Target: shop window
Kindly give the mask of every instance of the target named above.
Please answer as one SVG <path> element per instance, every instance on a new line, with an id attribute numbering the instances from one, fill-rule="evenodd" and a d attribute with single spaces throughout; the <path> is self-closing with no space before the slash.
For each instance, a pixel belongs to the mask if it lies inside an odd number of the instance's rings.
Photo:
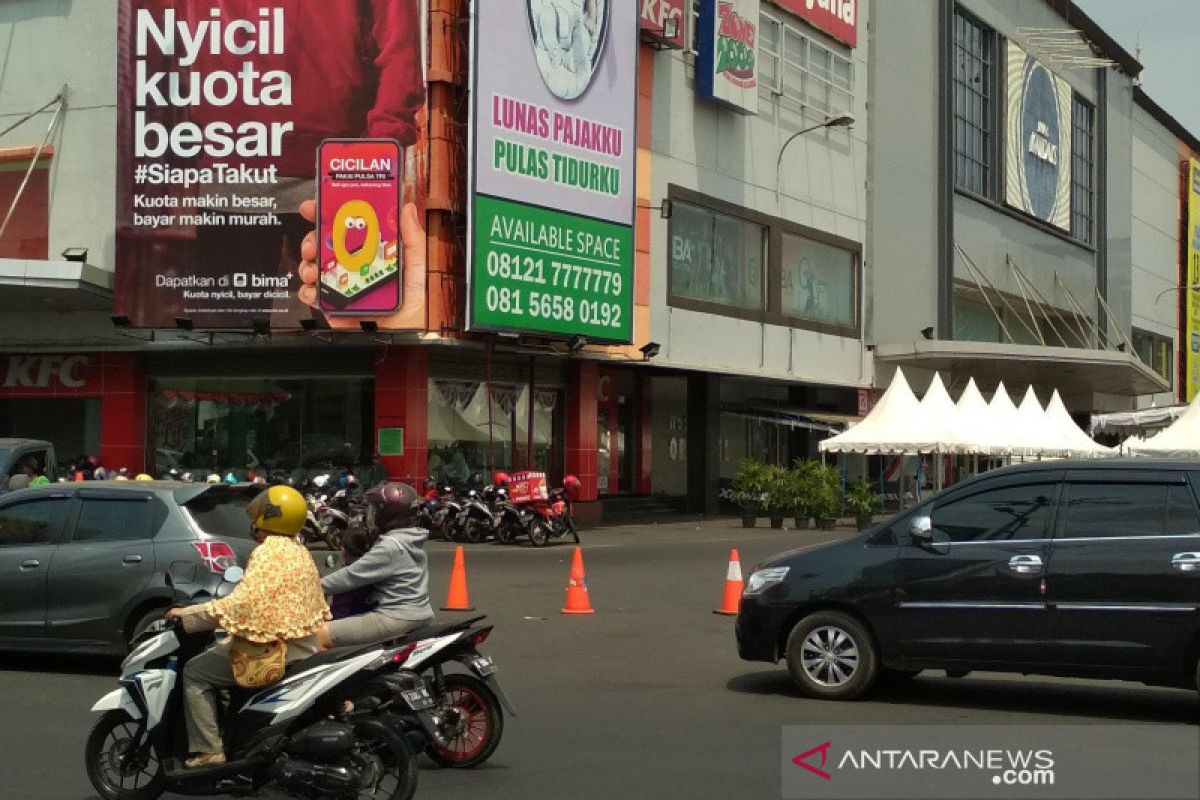
<path id="1" fill-rule="evenodd" d="M 1093 130 L 1095 109 L 1076 94 L 1073 98 L 1072 113 L 1071 230 L 1071 236 L 1090 244 L 1093 238 L 1093 228 L 1095 188 L 1093 172 L 1094 156 L 1094 137 Z"/>
<path id="2" fill-rule="evenodd" d="M 999 323 L 989 307 L 985 303 L 956 297 L 954 304 L 954 338 L 959 341 L 1000 342 L 1001 335 Z"/>
<path id="3" fill-rule="evenodd" d="M 1147 332 L 1134 329 L 1131 337 L 1134 350 L 1140 360 L 1163 378 L 1169 385 L 1173 385 L 1173 344 L 1172 339 Z"/>
<path id="4" fill-rule="evenodd" d="M 445 379 L 430 379 L 429 385 L 428 446 L 428 472 L 438 483 L 454 486 L 478 486 L 490 482 L 490 470 L 537 469 L 557 475 L 561 470 L 558 460 L 557 435 L 562 407 L 561 391 L 551 388 L 530 390 L 528 384 L 492 383 L 490 396 L 484 381 Z M 531 402 L 533 418 L 532 436 L 529 425 Z M 532 464 L 527 456 L 532 442 Z"/>
<path id="5" fill-rule="evenodd" d="M 955 186 L 982 196 L 991 196 L 993 192 L 993 141 L 995 121 L 993 113 L 995 33 L 956 8 L 953 24 L 952 67 L 954 115 Z"/>
<path id="6" fill-rule="evenodd" d="M 786 316 L 852 329 L 857 325 L 856 254 L 841 248 L 787 233 L 781 235 L 781 293 L 782 311 Z"/>
<path id="7" fill-rule="evenodd" d="M 232 473 L 244 480 L 251 471 L 302 478 L 336 469 L 368 470 L 374 445 L 373 380 L 344 378 L 335 380 L 207 379 L 171 379 L 152 383 L 151 452 L 148 459 L 160 473 L 172 468 L 195 473 L 201 479 L 206 473 Z"/>
<path id="8" fill-rule="evenodd" d="M 768 13 L 761 13 L 760 18 L 759 43 L 760 90 L 792 102 L 798 107 L 810 108 L 828 114 L 847 111 L 852 108 L 854 68 L 848 50 L 840 51 L 829 48 L 805 33 L 804 29 Z"/>
<path id="9" fill-rule="evenodd" d="M 671 258 L 670 263 L 670 292 L 673 305 L 701 304 L 750 311 L 762 311 L 764 301 L 763 280 L 766 251 L 766 228 L 761 225 L 682 202 L 674 202 L 670 225 Z"/>
<path id="10" fill-rule="evenodd" d="M 0 242 L 0 258 L 48 259 L 49 175 L 53 148 L 48 146 L 43 149 L 26 182 L 25 178 L 33 158 L 37 153 L 37 147 L 14 147 L 0 148 L 0 220 L 8 214 L 9 209 L 13 207 L 13 215 Z"/>

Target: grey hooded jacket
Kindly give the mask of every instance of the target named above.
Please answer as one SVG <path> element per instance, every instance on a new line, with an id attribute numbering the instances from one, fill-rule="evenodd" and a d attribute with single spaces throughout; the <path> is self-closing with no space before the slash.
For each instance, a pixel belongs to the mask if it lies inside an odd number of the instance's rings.
<path id="1" fill-rule="evenodd" d="M 430 619 L 434 616 L 428 597 L 428 566 L 424 545 L 428 537 L 428 531 L 422 528 L 393 529 L 384 534 L 368 552 L 352 564 L 327 575 L 322 580 L 323 591 L 327 594 L 339 594 L 366 586 L 372 586 L 368 601 L 376 611 L 395 618 L 414 621 Z"/>

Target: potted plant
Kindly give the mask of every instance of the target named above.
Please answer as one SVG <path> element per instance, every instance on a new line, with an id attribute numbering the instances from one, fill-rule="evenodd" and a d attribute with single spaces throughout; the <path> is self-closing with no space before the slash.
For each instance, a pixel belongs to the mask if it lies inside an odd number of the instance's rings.
<path id="1" fill-rule="evenodd" d="M 785 514 L 789 513 L 794 506 L 794 502 L 792 494 L 793 489 L 788 470 L 784 467 L 775 465 L 769 465 L 766 470 L 765 482 L 766 496 L 765 505 L 772 529 L 782 529 Z"/>
<path id="2" fill-rule="evenodd" d="M 757 517 L 763 507 L 767 486 L 768 465 L 756 459 L 746 458 L 740 462 L 732 484 L 734 502 L 741 510 L 743 527 L 748 528 L 755 527 Z"/>
<path id="3" fill-rule="evenodd" d="M 841 507 L 840 488 L 840 475 L 836 466 L 814 465 L 814 481 L 812 501 L 812 508 L 814 516 L 820 524 L 822 530 L 833 530 Z"/>
<path id="4" fill-rule="evenodd" d="M 796 529 L 801 530 L 809 528 L 812 514 L 812 500 L 815 481 L 814 467 L 820 466 L 816 463 L 801 459 L 797 459 L 789 473 L 789 478 L 791 506 L 790 510 L 793 515 Z"/>
<path id="5" fill-rule="evenodd" d="M 863 531 L 870 527 L 873 515 L 881 506 L 882 497 L 875 489 L 873 485 L 864 480 L 860 480 L 851 485 L 846 494 L 845 503 L 846 507 L 855 517 L 859 531 Z"/>

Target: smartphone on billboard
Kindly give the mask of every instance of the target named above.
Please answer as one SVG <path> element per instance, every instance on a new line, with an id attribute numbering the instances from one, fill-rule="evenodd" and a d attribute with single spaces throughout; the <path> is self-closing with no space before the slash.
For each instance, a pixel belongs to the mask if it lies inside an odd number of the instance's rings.
<path id="1" fill-rule="evenodd" d="M 398 141 L 382 139 L 327 139 L 319 145 L 317 157 L 317 231 L 319 243 L 318 263 L 320 267 L 319 300 L 321 310 L 328 314 L 373 315 L 393 312 L 401 306 L 402 249 L 399 232 L 400 204 L 403 177 L 402 152 Z"/>

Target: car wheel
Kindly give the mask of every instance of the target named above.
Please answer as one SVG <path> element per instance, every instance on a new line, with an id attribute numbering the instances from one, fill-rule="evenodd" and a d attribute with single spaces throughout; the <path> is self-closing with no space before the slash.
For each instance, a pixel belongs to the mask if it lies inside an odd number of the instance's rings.
<path id="1" fill-rule="evenodd" d="M 879 672 L 878 656 L 871 636 L 864 626 L 851 616 L 837 611 L 820 611 L 803 618 L 793 629 L 787 640 L 786 655 L 789 671 L 801 690 L 809 696 L 824 699 L 847 700 L 859 697 L 873 685 Z"/>
<path id="2" fill-rule="evenodd" d="M 125 642 L 125 649 L 126 653 L 131 652 L 133 642 L 153 623 L 163 618 L 166 608 L 165 606 L 153 608 L 141 615 L 135 620 L 131 619 L 131 623 L 126 629 L 128 635 Z"/>

